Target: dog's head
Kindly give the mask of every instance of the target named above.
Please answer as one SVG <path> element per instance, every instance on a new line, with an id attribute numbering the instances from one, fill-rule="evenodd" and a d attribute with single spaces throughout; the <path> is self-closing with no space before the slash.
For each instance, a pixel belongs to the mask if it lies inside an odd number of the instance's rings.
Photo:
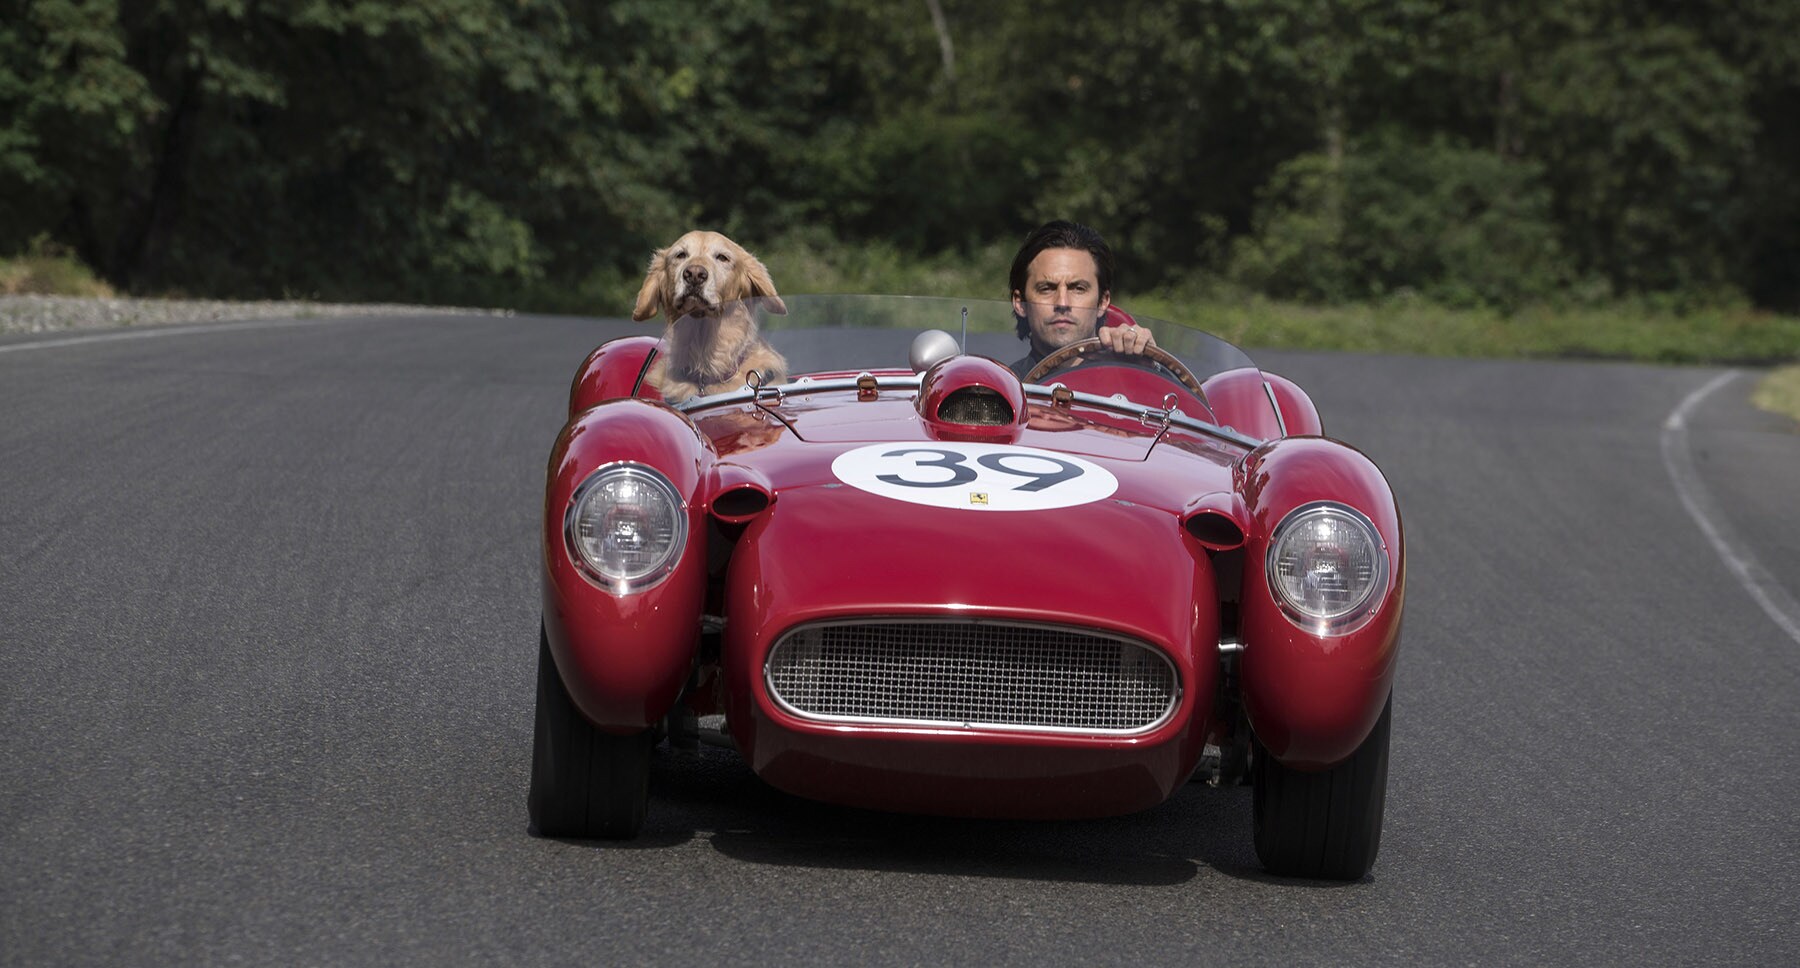
<path id="1" fill-rule="evenodd" d="M 633 320 L 646 320 L 660 312 L 671 322 L 687 315 L 712 315 L 721 304 L 758 297 L 771 312 L 784 315 L 786 310 L 765 267 L 756 257 L 721 233 L 693 230 L 653 255 L 632 314 Z"/>

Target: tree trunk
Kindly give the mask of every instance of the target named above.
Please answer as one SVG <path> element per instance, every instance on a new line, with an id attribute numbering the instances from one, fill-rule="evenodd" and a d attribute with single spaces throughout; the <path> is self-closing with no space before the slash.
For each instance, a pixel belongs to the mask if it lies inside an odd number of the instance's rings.
<path id="1" fill-rule="evenodd" d="M 1520 153 L 1514 128 L 1518 110 L 1519 97 L 1514 73 L 1509 69 L 1504 69 L 1499 73 L 1494 126 L 1494 152 L 1504 159 L 1512 159 Z"/>
<path id="2" fill-rule="evenodd" d="M 196 134 L 196 119 L 201 102 L 200 83 L 205 67 L 191 67 L 184 74 L 178 92 L 171 105 L 168 123 L 163 129 L 160 147 L 147 194 L 139 193 L 128 202 L 107 271 L 110 281 L 123 290 L 129 290 L 160 262 L 160 244 L 167 239 L 179 219 L 185 194 L 188 162 Z"/>
<path id="3" fill-rule="evenodd" d="M 947 86 L 953 87 L 955 80 L 955 61 L 953 43 L 942 8 L 940 0 L 925 0 L 929 11 L 939 44 L 943 69 L 943 83 Z"/>
<path id="4" fill-rule="evenodd" d="M 1345 119 L 1345 113 L 1342 98 L 1333 92 L 1327 95 L 1327 102 L 1322 112 L 1321 137 L 1324 143 L 1328 165 L 1328 171 L 1324 202 L 1324 216 L 1334 242 L 1342 236 L 1344 203 Z"/>

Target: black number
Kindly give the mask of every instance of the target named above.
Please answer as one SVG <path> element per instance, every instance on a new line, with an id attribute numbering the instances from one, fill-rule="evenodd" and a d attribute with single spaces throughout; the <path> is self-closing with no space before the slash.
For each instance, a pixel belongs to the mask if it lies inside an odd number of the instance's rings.
<path id="1" fill-rule="evenodd" d="M 1045 455 L 1010 453 L 992 453 L 978 457 L 978 463 L 992 470 L 1016 476 L 1032 478 L 1031 482 L 1013 489 L 1019 491 L 1034 492 L 1046 489 L 1064 481 L 1081 476 L 1083 471 L 1075 464 Z M 1047 461 L 1057 466 L 1058 471 L 1042 473 L 1009 467 L 1003 462 L 1008 458 L 1023 458 L 1029 460 Z"/>
<path id="2" fill-rule="evenodd" d="M 1013 489 L 1018 491 L 1037 492 L 1083 475 L 1082 469 L 1076 464 L 1046 455 L 1002 452 L 986 454 L 976 459 L 978 464 L 994 471 L 1031 480 Z M 978 473 L 964 464 L 965 455 L 953 451 L 931 448 L 907 448 L 883 453 L 884 458 L 918 454 L 935 455 L 935 460 L 915 460 L 915 468 L 940 468 L 951 472 L 950 479 L 938 481 L 915 481 L 896 474 L 878 475 L 877 480 L 894 485 L 925 488 L 951 487 L 965 485 L 977 479 Z M 1006 466 L 1009 458 L 1042 461 L 1055 465 L 1055 470 L 1042 472 Z"/>
<path id="3" fill-rule="evenodd" d="M 976 479 L 977 473 L 961 463 L 963 455 L 952 451 L 927 448 L 909 448 L 883 453 L 883 457 L 893 457 L 911 454 L 935 454 L 939 459 L 930 461 L 915 461 L 915 468 L 942 468 L 953 472 L 949 480 L 923 482 L 907 480 L 899 475 L 879 475 L 877 479 L 890 484 L 912 487 L 939 488 L 963 485 Z"/>

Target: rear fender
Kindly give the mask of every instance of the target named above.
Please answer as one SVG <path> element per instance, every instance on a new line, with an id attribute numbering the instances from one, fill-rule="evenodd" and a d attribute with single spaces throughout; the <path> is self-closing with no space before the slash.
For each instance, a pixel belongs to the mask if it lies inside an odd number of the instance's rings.
<path id="1" fill-rule="evenodd" d="M 1292 381 L 1279 375 L 1263 371 L 1262 376 L 1279 412 L 1285 436 L 1318 436 L 1324 433 L 1320 416 L 1308 394 Z"/>
<path id="2" fill-rule="evenodd" d="M 568 416 L 571 418 L 605 400 L 636 396 L 659 401 L 662 395 L 642 379 L 655 355 L 661 340 L 650 336 L 630 336 L 607 341 L 593 351 L 579 368 L 571 385 Z"/>
<path id="3" fill-rule="evenodd" d="M 711 446 L 683 416 L 660 404 L 629 398 L 598 403 L 571 420 L 557 439 L 549 461 L 542 533 L 543 600 L 546 630 L 559 672 L 578 708 L 595 725 L 617 732 L 637 732 L 660 721 L 675 701 L 693 666 L 706 584 L 706 506 L 701 491 L 713 461 Z M 565 537 L 565 519 L 576 489 L 600 467 L 621 462 L 642 463 L 668 478 L 683 502 L 688 538 L 672 573 L 652 587 L 616 595 L 585 575 Z"/>
<path id="4" fill-rule="evenodd" d="M 1392 687 L 1404 598 L 1405 567 L 1401 518 L 1387 482 L 1369 458 L 1345 444 L 1322 437 L 1291 437 L 1265 444 L 1245 457 L 1237 470 L 1236 484 L 1251 515 L 1244 562 L 1241 611 L 1242 635 L 1241 688 L 1251 726 L 1264 747 L 1283 764 L 1306 769 L 1330 767 L 1351 755 L 1376 724 Z M 1369 621 L 1347 634 L 1319 634 L 1300 627 L 1283 613 L 1268 582 L 1267 559 L 1272 534 L 1288 512 L 1315 501 L 1332 501 L 1352 507 L 1372 521 L 1388 555 L 1388 579 Z"/>
<path id="5" fill-rule="evenodd" d="M 1250 366 L 1217 373 L 1202 384 L 1209 405 L 1221 424 L 1260 439 L 1270 440 L 1288 436 L 1318 435 L 1323 433 L 1321 419 L 1309 396 L 1294 381 Z"/>

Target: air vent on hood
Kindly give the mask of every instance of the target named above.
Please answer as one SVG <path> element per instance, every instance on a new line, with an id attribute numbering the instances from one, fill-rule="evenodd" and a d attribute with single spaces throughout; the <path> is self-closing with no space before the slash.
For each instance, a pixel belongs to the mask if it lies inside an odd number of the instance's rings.
<path id="1" fill-rule="evenodd" d="M 1023 426 L 1022 416 L 1027 408 L 1023 390 L 1016 376 L 1004 365 L 988 358 L 964 355 L 941 360 L 921 375 L 920 392 L 916 400 L 917 411 L 926 422 L 929 434 L 996 440 L 1015 439 Z"/>
<path id="2" fill-rule="evenodd" d="M 939 420 L 947 423 L 976 426 L 1003 426 L 1013 422 L 1014 414 L 1011 405 L 1001 393 L 984 386 L 968 386 L 956 390 L 949 394 L 940 406 L 937 415 Z"/>

